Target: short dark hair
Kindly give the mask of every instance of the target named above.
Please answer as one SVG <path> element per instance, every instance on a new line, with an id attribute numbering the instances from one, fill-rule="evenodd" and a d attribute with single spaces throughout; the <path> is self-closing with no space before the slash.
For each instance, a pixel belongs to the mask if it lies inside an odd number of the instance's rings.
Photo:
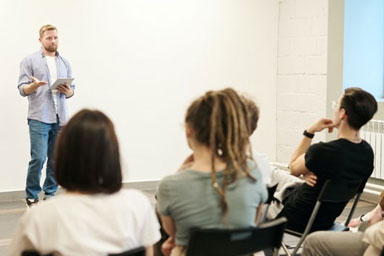
<path id="1" fill-rule="evenodd" d="M 346 113 L 347 117 L 347 121 L 350 126 L 355 129 L 358 130 L 370 120 L 376 112 L 378 107 L 377 102 L 374 96 L 360 88 L 356 87 L 346 88 L 345 90 L 340 103 L 340 109 L 344 109 Z"/>
<path id="2" fill-rule="evenodd" d="M 112 121 L 101 111 L 84 109 L 74 115 L 63 129 L 58 137 L 54 154 L 54 168 L 58 184 L 69 191 L 75 191 L 92 194 L 97 193 L 105 193 L 110 194 L 119 191 L 122 185 L 122 179 L 119 148 L 117 138 Z"/>

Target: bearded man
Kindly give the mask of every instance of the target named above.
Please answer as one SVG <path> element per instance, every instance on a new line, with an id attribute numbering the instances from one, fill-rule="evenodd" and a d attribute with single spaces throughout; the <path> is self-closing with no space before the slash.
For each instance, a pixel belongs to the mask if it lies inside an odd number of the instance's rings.
<path id="1" fill-rule="evenodd" d="M 28 207 L 35 205 L 39 200 L 38 194 L 41 192 L 40 179 L 43 166 L 47 158 L 46 172 L 46 176 L 43 187 L 44 193 L 44 199 L 54 196 L 57 189 L 57 184 L 52 166 L 52 154 L 56 137 L 61 127 L 64 126 L 68 119 L 67 107 L 66 103 L 67 99 L 73 96 L 75 87 L 73 84 L 63 84 L 58 86 L 55 90 L 51 90 L 51 85 L 59 78 L 71 78 L 72 74 L 71 68 L 69 62 L 61 56 L 57 50 L 58 46 L 58 35 L 56 27 L 51 25 L 45 25 L 40 28 L 39 34 L 40 50 L 24 58 L 20 65 L 20 73 L 18 83 L 18 89 L 22 97 L 27 97 L 29 102 L 28 115 L 27 119 L 29 128 L 30 140 L 30 149 L 31 159 L 29 163 L 26 184 L 26 202 Z"/>

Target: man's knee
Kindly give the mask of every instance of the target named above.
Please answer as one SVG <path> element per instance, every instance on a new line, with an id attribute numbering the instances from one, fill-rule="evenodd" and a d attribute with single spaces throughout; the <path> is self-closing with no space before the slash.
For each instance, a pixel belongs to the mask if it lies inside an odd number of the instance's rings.
<path id="1" fill-rule="evenodd" d="M 46 156 L 42 154 L 39 155 L 35 154 L 37 155 L 32 155 L 32 157 L 30 163 L 33 166 L 41 167 L 42 168 L 46 160 Z"/>
<path id="2" fill-rule="evenodd" d="M 287 171 L 276 168 L 273 168 L 271 172 L 271 184 L 272 186 L 277 184 L 280 183 L 286 179 L 287 175 L 291 175 Z"/>
<path id="3" fill-rule="evenodd" d="M 319 240 L 318 237 L 318 232 L 314 232 L 316 233 L 313 233 L 307 236 L 305 240 L 305 246 L 311 248 L 313 248 L 315 244 L 316 245 L 317 245 Z"/>
<path id="4" fill-rule="evenodd" d="M 322 255 L 320 254 L 319 254 L 321 250 L 320 248 L 323 241 L 324 235 L 326 238 L 327 234 L 327 233 L 323 231 L 318 231 L 320 232 L 315 232 L 307 236 L 304 243 L 304 247 L 303 256 L 307 256 Z"/>

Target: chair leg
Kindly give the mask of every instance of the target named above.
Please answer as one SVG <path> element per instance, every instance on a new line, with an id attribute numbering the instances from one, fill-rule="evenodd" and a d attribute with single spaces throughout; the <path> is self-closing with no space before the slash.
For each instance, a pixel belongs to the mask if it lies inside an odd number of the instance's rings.
<path id="1" fill-rule="evenodd" d="M 292 256 L 296 256 L 296 254 L 301 247 L 301 246 L 304 241 L 306 237 L 306 236 L 303 235 L 300 239 L 295 248 L 292 254 Z"/>
<path id="2" fill-rule="evenodd" d="M 273 256 L 278 256 L 279 254 L 279 248 L 275 248 L 273 251 Z"/>
<path id="3" fill-rule="evenodd" d="M 284 243 L 283 241 L 281 244 L 281 246 L 283 249 L 286 255 L 291 256 L 291 255 L 287 247 Z"/>

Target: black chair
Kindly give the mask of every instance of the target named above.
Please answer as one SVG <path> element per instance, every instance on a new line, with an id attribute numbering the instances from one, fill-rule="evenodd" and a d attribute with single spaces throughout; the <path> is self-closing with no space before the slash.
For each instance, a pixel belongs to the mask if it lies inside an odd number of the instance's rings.
<path id="1" fill-rule="evenodd" d="M 53 253 L 47 254 L 41 254 L 37 251 L 31 250 L 26 250 L 22 252 L 21 256 L 53 256 Z"/>
<path id="2" fill-rule="evenodd" d="M 275 250 L 275 255 L 277 255 L 279 247 L 280 248 L 286 222 L 286 218 L 283 217 L 276 220 L 262 224 L 257 227 L 238 229 L 199 229 L 192 231 L 186 254 L 188 256 L 236 256 L 252 254 L 255 252 L 270 248 Z"/>
<path id="3" fill-rule="evenodd" d="M 338 182 L 340 181 L 330 179 L 325 181 L 321 191 L 318 196 L 316 203 L 303 233 L 298 232 L 288 229 L 284 230 L 287 233 L 301 238 L 292 252 L 290 254 L 287 247 L 283 242 L 282 247 L 287 255 L 294 256 L 300 248 L 306 237 L 310 233 L 314 221 L 320 208 L 322 203 L 344 203 L 346 204 L 356 195 L 354 202 L 346 220 L 343 224 L 335 222 L 331 228 L 327 231 L 345 231 L 349 230 L 348 225 L 352 217 L 358 202 L 365 186 L 366 180 L 358 180 L 347 182 L 349 181 Z"/>
<path id="4" fill-rule="evenodd" d="M 108 254 L 108 256 L 145 256 L 145 249 L 144 247 L 140 247 L 128 251 L 116 254 Z M 47 254 L 40 254 L 39 252 L 32 250 L 27 250 L 22 252 L 22 256 L 54 256 L 54 254 L 53 253 Z"/>
<path id="5" fill-rule="evenodd" d="M 137 248 L 124 252 L 116 254 L 108 254 L 108 256 L 145 256 L 145 251 L 146 251 L 144 247 L 141 247 Z"/>

